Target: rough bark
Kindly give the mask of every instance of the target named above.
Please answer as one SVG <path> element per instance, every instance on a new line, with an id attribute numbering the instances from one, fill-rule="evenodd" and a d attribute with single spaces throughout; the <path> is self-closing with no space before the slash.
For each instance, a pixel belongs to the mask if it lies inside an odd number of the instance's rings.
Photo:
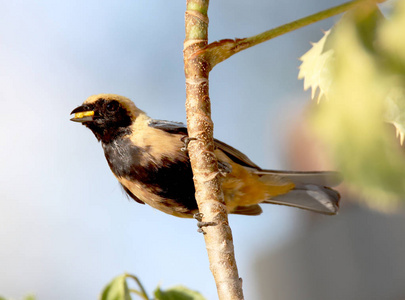
<path id="1" fill-rule="evenodd" d="M 227 213 L 221 188 L 221 175 L 218 170 L 217 158 L 214 153 L 213 132 L 213 123 L 211 119 L 211 113 L 209 93 L 209 72 L 208 63 L 203 56 L 193 55 L 208 44 L 208 18 L 207 13 L 209 0 L 188 0 L 185 19 L 186 35 L 184 46 L 184 66 L 186 81 L 186 90 L 187 98 L 186 105 L 188 132 L 189 136 L 196 139 L 191 141 L 188 146 L 189 155 L 194 176 L 194 182 L 196 190 L 196 198 L 203 222 L 214 222 L 215 226 L 203 227 L 206 246 L 211 269 L 216 283 L 219 299 L 243 299 L 242 283 L 239 277 L 235 259 L 232 235 L 228 222 Z"/>

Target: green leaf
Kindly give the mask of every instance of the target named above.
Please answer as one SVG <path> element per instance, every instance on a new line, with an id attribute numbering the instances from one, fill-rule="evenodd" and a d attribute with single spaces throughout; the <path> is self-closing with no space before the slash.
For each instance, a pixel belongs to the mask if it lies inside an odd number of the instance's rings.
<path id="1" fill-rule="evenodd" d="M 396 129 L 396 134 L 400 141 L 400 144 L 403 145 L 405 137 L 405 82 L 402 82 L 402 84 L 399 84 L 392 87 L 386 98 L 386 113 L 385 117 L 386 121 L 394 125 Z"/>
<path id="2" fill-rule="evenodd" d="M 405 40 L 404 36 L 405 22 L 405 1 L 397 1 L 393 9 L 393 12 L 389 19 L 387 19 L 381 27 L 378 33 L 379 39 L 379 44 L 382 49 L 390 56 L 390 60 L 395 64 L 401 68 L 401 72 L 403 73 L 405 69 Z"/>
<path id="3" fill-rule="evenodd" d="M 131 300 L 130 292 L 126 281 L 126 274 L 124 274 L 114 278 L 103 290 L 101 295 L 100 300 Z"/>
<path id="4" fill-rule="evenodd" d="M 332 70 L 334 63 L 334 50 L 329 43 L 333 39 L 335 28 L 339 26 L 339 22 L 332 30 L 326 31 L 323 37 L 317 42 L 312 44 L 311 49 L 304 54 L 300 59 L 302 62 L 298 76 L 298 79 L 304 79 L 304 90 L 311 88 L 311 98 L 314 99 L 316 98 L 318 103 L 323 99 L 328 99 L 333 79 Z M 362 45 L 373 51 L 373 45 L 375 38 L 377 26 L 378 22 L 382 19 L 382 15 L 375 4 L 371 4 L 366 3 L 346 13 L 342 18 L 340 23 L 356 19 L 355 28 Z"/>
<path id="5" fill-rule="evenodd" d="M 405 105 L 404 81 L 397 71 L 387 65 L 387 59 L 381 55 L 380 44 L 378 40 L 379 26 L 385 22 L 375 6 L 368 6 L 346 14 L 338 24 L 334 27 L 325 43 L 328 49 L 333 49 L 333 58 L 329 60 L 328 69 L 331 83 L 326 96 L 329 101 L 322 102 L 312 117 L 312 123 L 317 133 L 328 143 L 336 163 L 344 174 L 345 180 L 351 187 L 367 195 L 367 203 L 387 210 L 390 204 L 395 203 L 394 199 L 405 198 L 405 158 L 400 147 L 394 142 L 393 133 L 386 125 L 385 120 L 389 120 L 399 129 L 399 135 L 403 134 Z"/>
<path id="6" fill-rule="evenodd" d="M 183 286 L 176 286 L 164 291 L 159 288 L 155 290 L 154 294 L 157 300 L 205 300 L 205 299 L 199 292 L 191 290 Z"/>
<path id="7" fill-rule="evenodd" d="M 304 79 L 304 90 L 311 88 L 311 98 L 313 99 L 317 98 L 318 103 L 324 96 L 329 94 L 329 90 L 332 80 L 330 73 L 330 67 L 331 61 L 333 57 L 333 49 L 325 50 L 325 43 L 328 38 L 330 31 L 326 31 L 324 35 L 321 40 L 316 43 L 312 43 L 312 48 L 299 59 L 302 61 L 299 72 L 298 79 Z M 319 88 L 319 94 L 317 92 Z"/>
<path id="8" fill-rule="evenodd" d="M 405 40 L 404 36 L 405 20 L 405 1 L 397 1 L 392 16 L 383 23 L 378 33 L 378 44 L 381 49 L 382 57 L 384 60 L 386 67 L 392 78 L 392 87 L 386 98 L 386 121 L 393 124 L 395 126 L 397 135 L 399 138 L 402 146 L 405 138 Z"/>

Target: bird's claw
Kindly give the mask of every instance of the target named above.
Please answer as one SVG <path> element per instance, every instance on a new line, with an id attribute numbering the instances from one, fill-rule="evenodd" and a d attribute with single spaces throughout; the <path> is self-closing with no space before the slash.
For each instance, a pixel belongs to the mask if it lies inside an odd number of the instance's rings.
<path id="1" fill-rule="evenodd" d="M 197 140 L 197 138 L 185 136 L 184 136 L 180 139 L 184 144 L 184 145 L 181 149 L 181 151 L 185 152 L 189 149 L 188 148 L 189 143 L 193 140 Z"/>
<path id="2" fill-rule="evenodd" d="M 212 226 L 214 226 L 218 224 L 214 222 L 202 222 L 203 213 L 195 213 L 193 217 L 198 221 L 197 224 L 198 230 L 196 231 L 203 234 L 207 234 L 206 233 L 203 229 L 203 227 Z"/>
<path id="3" fill-rule="evenodd" d="M 232 167 L 229 163 L 222 161 L 218 160 L 218 167 L 220 174 L 224 177 L 225 177 L 230 173 L 232 172 Z"/>

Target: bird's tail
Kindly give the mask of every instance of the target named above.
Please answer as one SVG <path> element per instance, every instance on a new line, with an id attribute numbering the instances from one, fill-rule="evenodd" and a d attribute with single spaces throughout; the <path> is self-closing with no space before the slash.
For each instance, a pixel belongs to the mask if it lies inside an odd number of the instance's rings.
<path id="1" fill-rule="evenodd" d="M 337 185 L 342 181 L 341 175 L 337 172 L 295 172 L 283 171 L 261 170 L 256 172 L 263 181 L 274 181 L 274 177 L 281 177 L 294 183 L 295 187 L 286 194 L 276 196 L 261 203 L 267 203 L 285 205 L 304 209 L 319 213 L 330 215 L 338 213 L 340 196 L 338 192 L 330 188 Z"/>

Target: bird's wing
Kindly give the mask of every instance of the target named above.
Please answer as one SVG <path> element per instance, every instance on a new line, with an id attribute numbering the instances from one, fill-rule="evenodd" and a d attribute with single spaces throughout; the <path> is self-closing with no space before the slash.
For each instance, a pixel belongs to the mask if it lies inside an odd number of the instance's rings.
<path id="1" fill-rule="evenodd" d="M 253 216 L 262 214 L 262 210 L 260 206 L 256 204 L 257 205 L 243 206 L 237 206 L 232 212 L 232 214 L 249 215 Z"/>
<path id="2" fill-rule="evenodd" d="M 229 145 L 219 140 L 214 139 L 215 146 L 225 154 L 233 161 L 243 166 L 256 169 L 255 173 L 262 176 L 268 175 L 273 176 L 279 176 L 287 178 L 296 184 L 305 183 L 311 183 L 326 186 L 335 186 L 341 183 L 342 179 L 341 174 L 337 172 L 316 172 L 318 171 L 310 172 L 289 171 L 267 170 L 263 170 L 253 162 L 243 153 Z M 161 120 L 156 120 L 152 119 L 149 124 L 149 126 L 163 130 L 169 133 L 187 135 L 187 127 L 184 123 Z"/>
<path id="3" fill-rule="evenodd" d="M 227 155 L 230 159 L 236 163 L 246 167 L 255 168 L 253 169 L 261 170 L 259 166 L 258 166 L 253 162 L 244 154 L 238 150 L 227 144 L 223 142 L 216 139 L 214 139 L 215 146 Z"/>
<path id="4" fill-rule="evenodd" d="M 233 161 L 241 165 L 259 170 L 261 170 L 259 166 L 252 162 L 247 156 L 231 146 L 221 141 L 214 139 L 215 147 L 220 150 L 224 153 Z M 186 135 L 188 134 L 186 125 L 184 123 L 168 121 L 164 120 L 160 120 L 150 119 L 148 126 L 159 129 L 165 131 L 169 133 Z"/>
<path id="5" fill-rule="evenodd" d="M 160 129 L 169 133 L 187 135 L 187 128 L 185 124 L 180 122 L 175 122 L 163 120 L 159 120 L 151 119 L 148 125 L 151 127 L 155 128 Z"/>

